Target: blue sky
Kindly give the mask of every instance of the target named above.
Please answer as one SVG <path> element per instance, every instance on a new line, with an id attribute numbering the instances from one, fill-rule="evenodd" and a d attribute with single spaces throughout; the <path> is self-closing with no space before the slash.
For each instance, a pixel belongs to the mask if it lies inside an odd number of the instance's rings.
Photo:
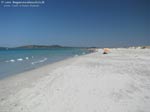
<path id="1" fill-rule="evenodd" d="M 6 46 L 11 47 L 23 45 L 37 44 L 44 45 L 50 45 L 57 44 L 67 46 L 86 46 L 109 47 L 119 47 L 139 45 L 150 45 L 150 0 L 45 0 L 46 4 L 44 6 L 37 8 L 4 8 L 0 5 L 0 46 Z"/>

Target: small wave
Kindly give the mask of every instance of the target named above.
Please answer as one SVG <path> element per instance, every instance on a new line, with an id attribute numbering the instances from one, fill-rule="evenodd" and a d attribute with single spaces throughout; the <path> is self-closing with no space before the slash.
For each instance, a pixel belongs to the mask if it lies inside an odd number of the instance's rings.
<path id="1" fill-rule="evenodd" d="M 75 57 L 79 56 L 77 55 L 76 53 Z"/>
<path id="2" fill-rule="evenodd" d="M 13 59 L 11 59 L 10 62 L 15 62 L 15 60 Z"/>
<path id="3" fill-rule="evenodd" d="M 87 53 L 83 52 L 82 55 L 83 53 L 83 55 Z"/>
<path id="4" fill-rule="evenodd" d="M 22 58 L 18 58 L 17 61 L 23 61 L 23 59 Z"/>
<path id="5" fill-rule="evenodd" d="M 44 58 L 44 59 L 33 62 L 30 63 L 33 65 L 39 63 L 45 62 L 47 59 L 48 58 Z"/>
<path id="6" fill-rule="evenodd" d="M 9 62 L 15 62 L 15 60 L 13 59 L 8 60 L 4 61 L 8 63 Z M 16 61 L 23 61 L 25 59 L 21 58 L 17 58 L 19 59 L 16 59 Z M 25 57 L 26 60 L 29 60 L 29 57 Z"/>
<path id="7" fill-rule="evenodd" d="M 26 60 L 30 59 L 28 58 L 30 57 L 25 57 Z"/>

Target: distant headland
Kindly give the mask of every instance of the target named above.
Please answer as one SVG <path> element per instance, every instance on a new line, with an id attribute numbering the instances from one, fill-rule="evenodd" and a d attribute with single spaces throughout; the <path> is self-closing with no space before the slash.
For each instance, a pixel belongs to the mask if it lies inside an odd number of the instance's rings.
<path id="1" fill-rule="evenodd" d="M 0 50 L 4 50 L 13 49 L 45 49 L 58 48 L 97 48 L 95 47 L 74 47 L 68 46 L 54 45 L 25 45 L 25 46 L 11 47 L 0 47 Z"/>

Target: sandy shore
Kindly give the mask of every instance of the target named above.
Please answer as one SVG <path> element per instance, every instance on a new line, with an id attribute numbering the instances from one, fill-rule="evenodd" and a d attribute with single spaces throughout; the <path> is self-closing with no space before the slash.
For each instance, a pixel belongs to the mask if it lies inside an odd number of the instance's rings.
<path id="1" fill-rule="evenodd" d="M 113 49 L 110 54 L 103 55 L 102 52 L 98 52 L 90 54 L 69 59 L 49 65 L 30 71 L 7 78 L 0 81 L 0 112 L 150 112 L 150 49 Z"/>

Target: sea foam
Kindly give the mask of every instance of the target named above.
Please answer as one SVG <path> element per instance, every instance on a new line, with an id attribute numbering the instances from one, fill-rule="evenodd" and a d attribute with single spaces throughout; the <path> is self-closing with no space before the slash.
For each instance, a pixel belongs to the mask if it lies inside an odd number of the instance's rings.
<path id="1" fill-rule="evenodd" d="M 23 61 L 23 59 L 22 58 L 18 58 L 17 61 Z"/>
<path id="2" fill-rule="evenodd" d="M 11 59 L 10 62 L 15 62 L 15 60 L 13 59 Z"/>
<path id="3" fill-rule="evenodd" d="M 25 57 L 26 60 L 30 59 L 28 58 L 30 57 Z"/>
<path id="4" fill-rule="evenodd" d="M 30 63 L 33 65 L 39 63 L 45 62 L 47 59 L 48 58 L 44 58 L 44 59 L 33 62 Z"/>

